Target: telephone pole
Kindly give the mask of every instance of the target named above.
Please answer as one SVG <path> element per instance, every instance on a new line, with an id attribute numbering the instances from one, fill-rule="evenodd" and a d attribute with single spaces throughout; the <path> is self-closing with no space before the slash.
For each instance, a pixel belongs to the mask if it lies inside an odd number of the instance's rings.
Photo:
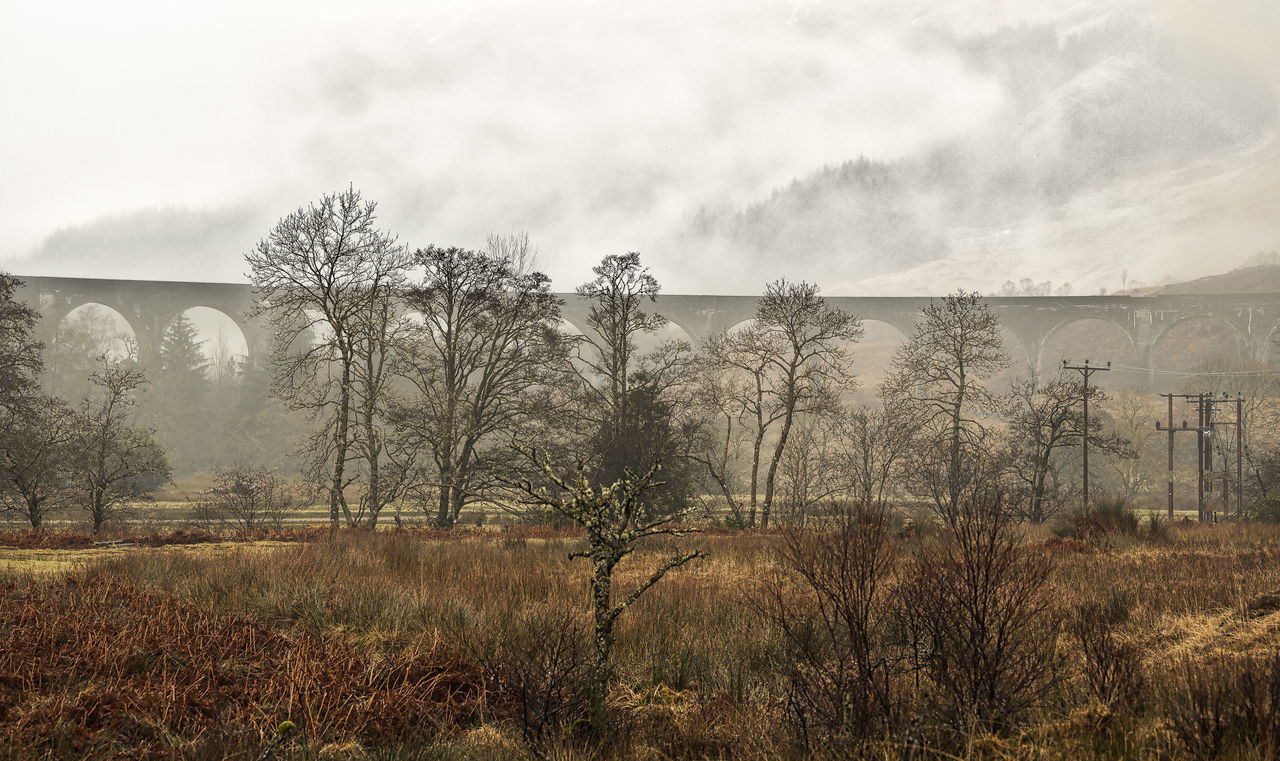
<path id="1" fill-rule="evenodd" d="M 1197 446 L 1198 470 L 1198 520 L 1202 522 L 1205 520 L 1205 507 L 1204 503 L 1205 489 L 1205 434 L 1210 431 L 1206 424 L 1207 420 L 1205 400 L 1205 393 L 1195 395 L 1198 417 L 1198 424 L 1196 428 L 1198 434 L 1196 438 Z M 1187 403 L 1192 403 L 1189 398 Z"/>
<path id="2" fill-rule="evenodd" d="M 1210 396 L 1205 400 L 1209 410 L 1209 419 L 1208 426 L 1211 430 L 1218 426 L 1235 426 L 1236 484 L 1236 517 L 1243 517 L 1243 470 L 1242 465 L 1243 433 L 1243 396 L 1239 392 L 1233 399 L 1227 392 L 1223 392 L 1220 398 L 1214 399 Z M 1229 464 L 1226 438 L 1222 438 L 1220 448 L 1223 458 L 1222 479 L 1223 487 L 1223 518 L 1229 517 L 1230 492 L 1228 472 Z M 1218 420 L 1216 414 L 1216 404 L 1235 405 L 1235 420 Z M 1212 446 L 1208 456 L 1212 458 Z"/>
<path id="3" fill-rule="evenodd" d="M 1089 505 L 1089 467 L 1088 456 L 1089 412 L 1088 401 L 1089 393 L 1089 379 L 1092 372 L 1109 371 L 1111 363 L 1107 362 L 1105 367 L 1099 366 L 1090 366 L 1088 358 L 1082 366 L 1069 365 L 1065 358 L 1062 362 L 1062 370 L 1079 371 L 1083 378 L 1083 414 L 1084 420 L 1082 440 L 1083 470 L 1083 509 L 1087 513 Z"/>
<path id="4" fill-rule="evenodd" d="M 1245 517 L 1243 511 L 1243 488 L 1242 457 L 1244 437 L 1243 416 L 1243 395 L 1238 392 L 1235 399 L 1236 413 L 1236 453 L 1237 475 L 1237 520 Z"/>
<path id="5" fill-rule="evenodd" d="M 1170 425 L 1164 428 L 1158 419 L 1156 425 L 1157 430 L 1168 430 L 1169 437 L 1169 517 L 1173 516 L 1173 501 L 1172 497 L 1174 477 L 1173 472 L 1173 433 L 1178 432 L 1196 432 L 1198 461 L 1197 504 L 1198 520 L 1203 520 L 1204 512 L 1204 480 L 1203 435 L 1210 429 L 1203 424 L 1204 417 L 1203 404 L 1198 404 L 1198 422 L 1197 426 L 1190 426 L 1184 418 L 1180 429 L 1172 425 L 1172 398 L 1180 397 L 1190 401 L 1202 402 L 1203 394 L 1186 394 L 1180 395 L 1169 394 L 1160 396 L 1170 399 Z"/>

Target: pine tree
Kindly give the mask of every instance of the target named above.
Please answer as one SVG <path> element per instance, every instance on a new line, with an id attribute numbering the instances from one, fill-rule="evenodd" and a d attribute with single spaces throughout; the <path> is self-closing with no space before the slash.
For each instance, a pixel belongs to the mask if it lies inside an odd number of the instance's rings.
<path id="1" fill-rule="evenodd" d="M 194 323 L 183 313 L 173 321 L 163 334 L 160 349 L 160 376 L 170 379 L 184 381 L 189 385 L 205 379 L 209 362 L 203 353 L 201 341 Z"/>
<path id="2" fill-rule="evenodd" d="M 159 350 L 159 366 L 155 374 L 156 381 L 153 395 L 154 423 L 167 447 L 175 470 L 183 473 L 212 467 L 202 456 L 208 454 L 207 439 L 200 421 L 207 418 L 210 382 L 208 376 L 209 361 L 203 353 L 201 340 L 194 324 L 186 315 L 179 315 L 163 333 Z"/>

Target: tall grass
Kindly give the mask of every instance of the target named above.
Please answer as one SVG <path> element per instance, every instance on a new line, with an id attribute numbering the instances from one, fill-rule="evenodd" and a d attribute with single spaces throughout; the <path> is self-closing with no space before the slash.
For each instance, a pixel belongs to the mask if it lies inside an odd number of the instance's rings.
<path id="1" fill-rule="evenodd" d="M 785 759 L 802 755 L 786 696 L 795 673 L 787 637 L 760 612 L 769 595 L 789 595 L 784 564 L 787 534 L 724 533 L 652 541 L 617 569 L 619 592 L 639 583 L 646 567 L 676 550 L 701 548 L 711 559 L 673 574 L 638 600 L 617 630 L 618 681 L 610 700 L 628 720 L 616 743 L 605 749 L 582 748 L 573 737 L 572 637 L 558 636 L 589 610 L 587 566 L 569 558 L 580 540 L 565 534 L 511 537 L 497 532 L 448 537 L 359 531 L 281 547 L 238 546 L 216 555 L 137 549 L 61 579 L 10 579 L 0 586 L 0 738 L 0 755 L 28 758 L 97 755 L 254 758 L 279 720 L 291 719 L 302 731 L 277 757 L 315 758 L 322 748 L 349 758 L 491 758 L 560 757 Z M 1279 749 L 1265 727 L 1223 740 L 1247 721 L 1275 721 L 1280 669 L 1271 667 L 1280 614 L 1248 602 L 1280 588 L 1280 527 L 1174 524 L 1163 541 L 1124 541 L 1101 547 L 1034 537 L 1025 549 L 1053 559 L 1044 592 L 1056 619 L 1069 625 L 1055 645 L 1065 667 L 1042 698 L 1013 725 L 989 728 L 943 750 L 921 741 L 912 719 L 923 711 L 906 692 L 899 722 L 845 752 L 868 758 L 1107 758 L 1272 758 Z M 908 533 L 887 535 L 886 591 L 898 589 L 911 559 L 937 539 Z M 1212 689 L 1253 663 L 1259 677 L 1223 697 Z M 564 688 L 544 699 L 527 688 L 554 683 Z M 546 725 L 532 742 L 528 728 L 539 715 Z M 1231 705 L 1247 698 L 1259 704 L 1248 713 Z M 1222 714 L 1204 723 L 1194 719 L 1211 708 Z M 555 641 L 563 656 L 546 660 Z M 812 755 L 836 754 L 815 743 Z"/>

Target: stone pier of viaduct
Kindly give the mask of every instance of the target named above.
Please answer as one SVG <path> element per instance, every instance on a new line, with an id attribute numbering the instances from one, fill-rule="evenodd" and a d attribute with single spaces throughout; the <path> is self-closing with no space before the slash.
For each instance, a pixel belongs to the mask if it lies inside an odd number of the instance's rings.
<path id="1" fill-rule="evenodd" d="M 1212 318 L 1227 326 L 1234 335 L 1236 355 L 1269 362 L 1280 319 L 1280 294 L 1214 294 L 1198 295 L 1043 297 L 993 297 L 986 299 L 1032 368 L 1056 364 L 1059 358 L 1043 356 L 1046 341 L 1068 325 L 1083 320 L 1096 320 L 1113 325 L 1128 339 L 1137 367 L 1151 372 L 1161 340 L 1173 327 L 1191 319 Z M 27 284 L 18 294 L 42 312 L 44 326 L 55 326 L 73 310 L 87 304 L 99 304 L 117 311 L 128 323 L 137 339 L 141 361 L 146 365 L 158 349 L 162 333 L 177 316 L 196 306 L 220 311 L 236 323 L 246 339 L 250 362 L 259 362 L 269 348 L 269 336 L 264 325 L 246 316 L 252 301 L 252 289 L 244 284 L 19 276 Z M 662 295 L 653 308 L 695 341 L 753 319 L 756 296 L 698 295 Z M 928 297 L 836 297 L 827 297 L 828 303 L 861 316 L 866 321 L 882 321 L 908 337 Z M 584 327 L 588 304 L 576 294 L 562 294 L 564 319 L 576 328 Z"/>

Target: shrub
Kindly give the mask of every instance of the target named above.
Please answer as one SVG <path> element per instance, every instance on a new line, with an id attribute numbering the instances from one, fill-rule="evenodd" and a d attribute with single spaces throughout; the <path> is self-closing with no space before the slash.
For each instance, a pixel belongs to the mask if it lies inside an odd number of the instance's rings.
<path id="1" fill-rule="evenodd" d="M 807 748 L 813 746 L 813 733 L 839 737 L 865 737 L 874 735 L 895 724 L 895 661 L 884 644 L 890 609 L 886 585 L 895 554 L 889 539 L 884 515 L 878 511 L 852 507 L 837 514 L 834 527 L 819 529 L 793 529 L 787 532 L 778 555 L 784 574 L 768 586 L 762 612 L 781 635 L 789 658 L 785 666 L 787 704 Z"/>
<path id="2" fill-rule="evenodd" d="M 498 620 L 488 617 L 478 617 L 456 626 L 450 638 L 465 644 L 467 654 L 484 668 L 495 697 L 491 698 L 499 715 L 515 722 L 531 749 L 540 753 L 563 737 L 564 733 L 587 714 L 591 693 L 591 627 L 582 613 L 547 602 L 531 604 Z"/>
<path id="3" fill-rule="evenodd" d="M 1280 524 L 1280 495 L 1272 494 L 1252 503 L 1245 513 L 1249 519 L 1274 524 Z"/>
<path id="4" fill-rule="evenodd" d="M 962 734 L 976 730 L 1002 730 L 1019 723 L 1046 694 L 1058 669 L 1056 657 L 1057 627 L 1051 617 L 1051 602 L 1047 583 L 1053 564 L 1046 554 L 1026 548 L 997 492 L 976 493 L 961 503 L 959 513 L 936 540 L 920 542 L 899 597 L 901 619 L 913 660 L 927 681 L 926 694 L 938 719 Z"/>
<path id="5" fill-rule="evenodd" d="M 1147 514 L 1147 523 L 1148 535 L 1152 540 L 1163 542 L 1169 540 L 1169 523 L 1165 516 L 1158 511 L 1152 511 Z"/>
<path id="6" fill-rule="evenodd" d="M 1175 736 L 1195 759 L 1215 759 L 1232 745 L 1256 750 L 1257 758 L 1272 758 L 1280 748 L 1280 651 L 1262 657 L 1243 655 L 1220 655 L 1202 663 L 1186 657 L 1177 666 L 1175 679 L 1165 685 L 1161 693 L 1161 700 Z"/>
<path id="7" fill-rule="evenodd" d="M 301 501 L 296 488 L 277 475 L 263 468 L 239 466 L 214 471 L 213 486 L 205 494 L 205 498 L 196 504 L 196 523 L 210 526 L 229 525 L 241 531 L 278 530 L 295 512 Z"/>
<path id="8" fill-rule="evenodd" d="M 1081 649 L 1083 657 L 1081 666 L 1092 695 L 1110 709 L 1120 711 L 1133 710 L 1139 705 L 1143 687 L 1140 652 L 1137 647 L 1117 636 L 1116 629 L 1127 621 L 1131 603 L 1127 595 L 1113 591 L 1106 601 L 1091 600 L 1077 605 L 1067 627 Z"/>
<path id="9" fill-rule="evenodd" d="M 1124 497 L 1106 497 L 1095 500 L 1087 512 L 1075 514 L 1073 519 L 1074 527 L 1074 538 L 1081 539 L 1096 544 L 1108 544 L 1114 535 L 1133 536 L 1138 533 L 1140 520 L 1136 512 L 1129 507 Z"/>

